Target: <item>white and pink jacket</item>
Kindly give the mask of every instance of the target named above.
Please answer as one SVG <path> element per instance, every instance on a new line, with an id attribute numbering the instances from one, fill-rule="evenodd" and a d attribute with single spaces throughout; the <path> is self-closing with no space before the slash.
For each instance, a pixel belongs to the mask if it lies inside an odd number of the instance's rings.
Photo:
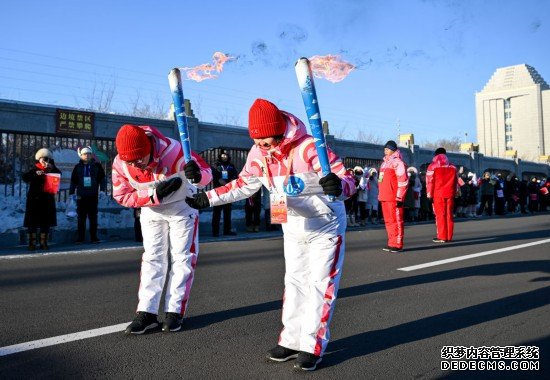
<path id="1" fill-rule="evenodd" d="M 287 123 L 287 128 L 283 140 L 274 150 L 267 152 L 254 145 L 249 152 L 246 163 L 238 178 L 225 186 L 219 187 L 207 192 L 211 206 L 233 202 L 247 198 L 256 192 L 262 185 L 269 189 L 275 188 L 280 193 L 285 193 L 287 197 L 289 215 L 312 217 L 331 213 L 328 200 L 319 184 L 319 180 L 322 175 L 313 137 L 307 134 L 305 125 L 292 114 L 282 111 Z M 353 176 L 348 174 L 340 158 L 329 149 L 328 154 L 332 172 L 341 177 L 343 192 L 339 199 L 344 199 L 354 194 L 356 190 Z"/>
<path id="2" fill-rule="evenodd" d="M 116 201 L 123 206 L 132 208 L 147 207 L 154 207 L 178 201 L 184 201 L 186 196 L 191 196 L 194 187 L 186 181 L 183 170 L 185 163 L 180 142 L 162 135 L 156 128 L 148 126 L 140 126 L 153 141 L 153 162 L 145 169 L 141 169 L 128 165 L 117 156 L 115 157 L 112 168 L 113 196 Z M 158 182 L 176 176 L 181 176 L 184 182 L 180 189 L 160 202 L 154 190 Z M 212 179 L 211 168 L 197 153 L 192 152 L 192 157 L 200 167 L 202 176 L 200 183 L 196 184 L 196 187 L 205 187 Z M 182 203 L 187 207 L 187 203 Z"/>

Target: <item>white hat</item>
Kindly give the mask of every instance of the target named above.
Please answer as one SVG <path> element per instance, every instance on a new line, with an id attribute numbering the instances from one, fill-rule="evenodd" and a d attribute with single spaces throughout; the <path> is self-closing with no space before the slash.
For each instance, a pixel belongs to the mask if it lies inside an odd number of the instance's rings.
<path id="1" fill-rule="evenodd" d="M 40 158 L 44 158 L 47 157 L 52 158 L 52 153 L 46 148 L 42 148 L 38 150 L 35 155 L 35 159 L 37 162 Z"/>
<path id="2" fill-rule="evenodd" d="M 92 147 L 87 146 L 85 147 L 80 149 L 79 147 L 78 152 L 79 156 L 83 154 L 88 154 L 86 153 L 92 154 L 93 152 L 91 148 Z"/>

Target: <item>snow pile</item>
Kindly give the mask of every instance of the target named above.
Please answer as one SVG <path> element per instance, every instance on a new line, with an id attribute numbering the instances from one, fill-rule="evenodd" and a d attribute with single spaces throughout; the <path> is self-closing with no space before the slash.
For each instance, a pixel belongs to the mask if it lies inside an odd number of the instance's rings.
<path id="1" fill-rule="evenodd" d="M 110 229 L 125 228 L 133 228 L 134 223 L 133 210 L 121 207 L 110 197 L 106 195 L 101 195 L 99 201 L 98 206 L 99 210 L 98 217 L 98 227 Z M 24 188 L 21 197 L 16 195 L 4 197 L 0 203 L 0 233 L 17 233 L 19 229 L 23 228 L 26 198 L 26 188 Z M 66 202 L 57 202 L 57 230 L 77 230 L 77 221 L 75 217 L 69 217 L 64 214 L 67 206 Z"/>

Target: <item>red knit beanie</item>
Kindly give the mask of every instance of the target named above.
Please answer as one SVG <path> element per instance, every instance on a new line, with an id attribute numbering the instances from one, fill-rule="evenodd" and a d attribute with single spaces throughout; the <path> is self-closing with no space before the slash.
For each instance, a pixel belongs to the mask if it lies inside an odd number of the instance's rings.
<path id="1" fill-rule="evenodd" d="M 119 157 L 124 161 L 132 161 L 140 159 L 150 153 L 151 146 L 148 138 L 143 128 L 133 125 L 126 124 L 121 127 L 117 134 L 115 142 Z"/>
<path id="2" fill-rule="evenodd" d="M 263 99 L 256 99 L 249 111 L 249 134 L 251 138 L 255 139 L 271 137 L 284 134 L 286 130 L 286 121 L 283 115 L 277 107 L 272 103 Z"/>

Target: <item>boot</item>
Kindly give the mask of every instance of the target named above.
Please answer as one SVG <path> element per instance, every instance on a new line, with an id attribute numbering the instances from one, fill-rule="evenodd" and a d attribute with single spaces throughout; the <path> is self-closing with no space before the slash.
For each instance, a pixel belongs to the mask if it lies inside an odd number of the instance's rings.
<path id="1" fill-rule="evenodd" d="M 47 242 L 48 238 L 48 234 L 46 233 L 40 233 L 40 249 L 47 250 L 49 249 Z"/>
<path id="2" fill-rule="evenodd" d="M 350 225 L 351 227 L 355 227 L 358 226 L 358 225 L 355 220 L 355 218 L 356 220 L 355 215 L 351 215 L 350 218 L 351 223 Z"/>
<path id="3" fill-rule="evenodd" d="M 28 236 L 28 250 L 30 251 L 34 251 L 36 248 L 36 233 L 29 233 Z"/>

